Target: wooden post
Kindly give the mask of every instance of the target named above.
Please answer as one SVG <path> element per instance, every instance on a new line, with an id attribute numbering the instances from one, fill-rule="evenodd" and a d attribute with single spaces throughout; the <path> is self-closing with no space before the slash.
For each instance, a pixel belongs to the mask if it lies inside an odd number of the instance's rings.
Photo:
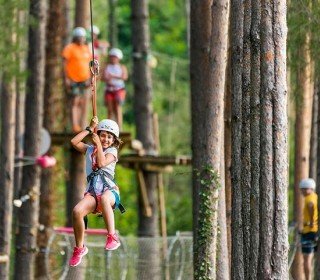
<path id="1" fill-rule="evenodd" d="M 163 259 L 165 259 L 167 255 L 167 246 L 168 248 L 167 239 L 167 228 L 166 217 L 165 198 L 164 191 L 163 176 L 161 172 L 158 172 L 157 176 L 158 194 L 159 203 L 160 217 L 160 222 L 162 241 L 162 247 Z M 156 152 L 159 153 L 160 151 L 159 124 L 158 117 L 157 113 L 153 113 L 153 121 L 154 135 Z M 165 266 L 165 278 L 166 280 L 170 279 L 169 268 Z"/>
<path id="2" fill-rule="evenodd" d="M 144 213 L 146 217 L 151 217 L 152 215 L 152 209 L 150 205 L 148 197 L 147 192 L 146 184 L 144 178 L 143 173 L 140 167 L 138 165 L 136 169 L 137 171 L 137 175 L 140 189 L 143 202 L 144 209 Z"/>

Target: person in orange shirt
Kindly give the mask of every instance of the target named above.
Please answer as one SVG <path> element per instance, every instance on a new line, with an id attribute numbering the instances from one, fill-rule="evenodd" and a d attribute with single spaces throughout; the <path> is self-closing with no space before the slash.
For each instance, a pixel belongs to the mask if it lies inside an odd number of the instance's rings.
<path id="1" fill-rule="evenodd" d="M 86 30 L 82 27 L 76 27 L 71 34 L 73 38 L 71 43 L 66 46 L 63 50 L 62 55 L 64 59 L 65 85 L 67 90 L 70 94 L 72 98 L 72 107 L 71 111 L 72 123 L 72 127 L 74 132 L 78 132 L 82 130 L 82 125 L 86 115 L 87 100 L 88 98 L 87 89 L 90 84 L 90 74 L 89 63 L 93 59 L 88 46 L 86 43 Z"/>
<path id="2" fill-rule="evenodd" d="M 318 223 L 318 197 L 315 192 L 316 182 L 311 178 L 301 180 L 299 186 L 304 197 L 303 220 L 303 227 L 301 237 L 301 245 L 303 257 L 305 278 L 307 280 L 311 280 L 312 274 L 312 264 L 314 252 L 317 250 L 317 245 Z"/>

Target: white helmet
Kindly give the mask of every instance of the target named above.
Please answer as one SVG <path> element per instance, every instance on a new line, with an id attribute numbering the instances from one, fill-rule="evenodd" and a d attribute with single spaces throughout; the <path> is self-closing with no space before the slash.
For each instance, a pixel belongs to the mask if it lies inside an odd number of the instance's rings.
<path id="1" fill-rule="evenodd" d="M 82 27 L 75 27 L 77 28 L 73 29 L 72 34 L 73 37 L 86 37 L 86 30 Z"/>
<path id="2" fill-rule="evenodd" d="M 93 25 L 92 28 L 93 34 L 99 35 L 100 33 L 100 29 L 95 25 Z"/>
<path id="3" fill-rule="evenodd" d="M 118 124 L 114 121 L 110 119 L 104 119 L 100 121 L 97 127 L 97 131 L 105 131 L 113 133 L 116 137 L 119 137 L 119 128 Z"/>
<path id="4" fill-rule="evenodd" d="M 109 51 L 109 55 L 112 56 L 114 56 L 121 60 L 123 58 L 123 54 L 121 50 L 117 48 L 113 48 Z"/>
<path id="5" fill-rule="evenodd" d="M 316 184 L 314 180 L 315 179 L 309 178 L 305 178 L 307 179 L 302 179 L 300 182 L 299 187 L 302 189 L 309 188 L 314 190 L 316 186 Z"/>

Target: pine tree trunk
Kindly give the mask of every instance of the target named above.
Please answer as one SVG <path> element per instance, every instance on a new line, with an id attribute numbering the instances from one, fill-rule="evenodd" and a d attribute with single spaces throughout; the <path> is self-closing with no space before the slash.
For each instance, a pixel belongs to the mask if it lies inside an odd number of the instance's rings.
<path id="1" fill-rule="evenodd" d="M 250 41 L 251 33 L 250 35 L 251 21 L 251 0 L 244 0 L 244 14 L 243 47 L 243 61 L 242 84 L 242 121 L 241 154 L 241 178 L 242 200 L 242 210 L 243 232 L 243 241 L 244 273 L 245 280 L 249 278 L 249 270 L 251 265 L 250 260 L 250 238 L 251 228 L 250 213 L 251 203 L 250 199 L 251 185 L 251 161 L 250 132 L 250 97 L 251 81 L 250 77 L 251 73 L 251 67 L 250 62 L 251 54 Z"/>
<path id="2" fill-rule="evenodd" d="M 149 53 L 150 42 L 148 20 L 149 18 L 147 1 L 143 0 L 131 0 L 132 22 L 132 35 L 133 53 L 133 74 L 134 96 L 134 110 L 136 126 L 137 139 L 142 142 L 147 154 L 155 154 L 155 141 L 153 131 L 152 89 L 151 74 L 150 70 L 147 65 L 147 57 Z M 147 217 L 144 212 L 141 194 L 139 192 L 139 208 L 138 213 L 139 217 L 138 224 L 138 236 L 147 236 L 151 237 L 158 236 L 159 232 L 158 225 L 158 211 L 156 195 L 157 185 L 157 174 L 143 171 L 143 175 L 147 188 L 147 195 L 152 211 L 151 217 Z M 140 274 L 143 270 L 144 279 L 160 279 L 160 275 L 157 272 L 159 265 L 159 247 L 155 244 L 146 251 L 139 252 L 140 256 L 148 257 L 148 267 L 138 268 Z M 142 246 L 140 249 L 143 250 Z"/>
<path id="3" fill-rule="evenodd" d="M 231 279 L 244 280 L 244 257 L 243 230 L 242 207 L 241 171 L 242 169 L 241 162 L 242 155 L 241 150 L 242 116 L 242 75 L 243 39 L 243 35 L 244 9 L 242 1 L 238 0 L 231 1 L 230 23 L 231 33 L 230 41 L 231 45 L 231 84 L 232 102 L 231 123 L 232 149 L 231 153 L 232 157 L 231 161 L 232 197 L 232 219 L 231 223 L 232 231 L 232 247 L 231 270 Z"/>
<path id="4" fill-rule="evenodd" d="M 46 75 L 45 88 L 44 113 L 44 127 L 51 133 L 56 127 L 56 131 L 63 131 L 61 115 L 62 117 L 63 115 L 61 108 L 63 108 L 63 90 L 59 82 L 62 78 L 62 73 L 63 73 L 61 61 L 62 41 L 64 31 L 63 28 L 56 28 L 56 26 L 63 26 L 64 16 L 64 10 L 65 0 L 50 0 L 49 9 L 47 30 L 46 61 L 46 66 L 45 71 Z M 44 225 L 46 228 L 38 233 L 37 243 L 40 250 L 36 258 L 36 278 L 47 278 L 48 274 L 45 256 L 47 246 L 50 233 L 49 229 L 52 228 L 52 206 L 52 191 L 54 175 L 56 171 L 53 167 L 48 169 L 43 169 L 41 173 L 41 181 L 40 190 L 41 194 L 40 201 L 40 209 L 39 224 Z M 49 154 L 53 154 L 54 150 L 50 149 Z"/>
<path id="5" fill-rule="evenodd" d="M 250 264 L 248 274 L 248 279 L 256 279 L 257 275 L 259 255 L 259 245 L 260 237 L 259 233 L 260 221 L 260 46 L 261 48 L 260 39 L 260 26 L 261 14 L 260 1 L 252 1 L 251 34 L 251 92 L 250 106 L 251 108 L 250 127 L 251 163 L 251 190 L 250 199 L 251 203 L 250 212 L 250 222 L 251 226 L 250 235 L 250 253 L 249 260 Z"/>
<path id="6" fill-rule="evenodd" d="M 193 180 L 193 194 L 194 200 L 193 211 L 194 223 L 193 227 L 194 245 L 194 253 L 193 258 L 195 279 L 216 279 L 217 235 L 218 204 L 221 181 L 219 177 L 222 139 L 225 78 L 225 74 L 227 58 L 227 42 L 228 18 L 228 1 L 213 1 L 209 0 L 200 2 L 191 0 L 191 47 L 190 51 L 191 57 L 190 65 L 191 83 L 192 134 Z"/>
<path id="7" fill-rule="evenodd" d="M 320 277 L 320 250 L 317 250 L 316 254 L 315 252 L 315 267 L 314 271 L 315 279 L 319 279 Z M 317 162 L 320 163 L 320 114 L 318 114 L 317 120 L 317 124 L 318 128 L 317 129 Z M 320 168 L 317 168 L 316 181 L 316 191 L 318 195 L 319 198 L 320 196 Z M 317 105 L 319 109 L 320 107 L 320 100 L 319 91 L 320 87 L 319 82 L 320 82 L 318 78 L 317 80 L 316 87 L 316 91 L 318 98 L 317 102 L 319 103 Z M 318 212 L 319 214 L 320 207 L 319 203 L 318 206 Z M 318 222 L 320 226 L 320 218 Z"/>
<path id="8" fill-rule="evenodd" d="M 14 169 L 15 147 L 14 143 L 15 135 L 15 114 L 16 88 L 15 79 L 6 73 L 4 73 L 1 92 L 2 97 L 1 102 L 1 131 L 6 133 L 1 133 L 0 173 L 0 256 L 5 258 L 7 260 L 3 262 L 0 261 L 0 279 L 9 279 L 9 266 L 11 246 L 12 222 L 12 210 L 13 192 L 14 186 L 13 182 L 14 178 Z"/>
<path id="9" fill-rule="evenodd" d="M 111 47 L 116 47 L 118 44 L 118 37 L 117 18 L 116 12 L 117 2 L 119 0 L 108 0 L 109 4 L 109 40 Z"/>
<path id="10" fill-rule="evenodd" d="M 260 174 L 261 178 L 260 183 L 260 195 L 261 199 L 260 212 L 260 255 L 258 271 L 258 279 L 272 279 L 272 248 L 274 232 L 274 201 L 273 182 L 274 178 L 273 169 L 273 130 L 272 126 L 273 118 L 273 108 L 272 103 L 273 93 L 273 89 L 275 81 L 274 72 L 274 47 L 272 43 L 272 15 L 273 17 L 272 1 L 261 2 L 265 12 L 261 13 L 261 68 L 261 123 L 260 127 L 261 151 L 261 159 Z"/>
<path id="11" fill-rule="evenodd" d="M 300 49 L 300 57 L 304 59 L 301 67 L 298 71 L 298 95 L 296 105 L 295 144 L 295 158 L 294 181 L 294 218 L 298 227 L 301 228 L 303 223 L 302 219 L 303 198 L 299 188 L 299 184 L 300 180 L 309 176 L 309 165 L 310 145 L 311 127 L 312 113 L 313 85 L 310 45 L 310 34 L 306 34 L 303 44 Z M 302 276 L 304 274 L 303 267 L 303 261 L 301 251 L 298 249 L 292 267 L 292 276 L 298 280 L 303 279 Z"/>
<path id="12" fill-rule="evenodd" d="M 314 93 L 312 105 L 312 116 L 311 133 L 310 144 L 309 169 L 309 176 L 310 178 L 314 178 L 316 181 L 317 175 L 317 155 L 318 135 L 318 123 L 317 123 L 319 111 L 318 103 L 319 93 L 318 85 L 315 81 L 314 84 Z"/>
<path id="13" fill-rule="evenodd" d="M 88 1 L 80 0 L 76 0 L 75 9 L 75 26 L 73 27 L 83 27 L 87 29 L 89 28 L 90 22 L 90 5 L 89 0 Z"/>
<path id="14" fill-rule="evenodd" d="M 71 222 L 72 214 L 72 210 L 75 205 L 82 199 L 85 183 L 86 182 L 84 168 L 85 170 L 85 161 L 84 156 L 75 150 L 74 148 L 70 147 L 70 149 L 67 153 L 69 157 L 69 176 L 67 179 L 67 213 L 67 226 L 72 226 L 72 220 Z M 90 20 L 90 8 L 89 1 L 78 0 L 76 1 L 75 18 L 75 27 L 80 27 L 89 28 Z M 87 118 L 88 100 L 92 97 L 86 94 L 85 99 L 85 107 L 84 111 L 82 115 L 81 123 L 81 127 L 84 128 L 88 122 Z"/>
<path id="15" fill-rule="evenodd" d="M 218 223 L 219 231 L 218 235 L 217 256 L 217 271 L 216 280 L 230 280 L 229 261 L 229 256 L 228 239 L 227 228 L 226 205 L 225 179 L 225 160 L 224 149 L 225 145 L 224 140 L 225 139 L 224 134 L 224 125 L 222 131 L 221 151 L 220 168 L 221 188 L 219 192 L 218 219 Z"/>
<path id="16" fill-rule="evenodd" d="M 26 87 L 24 79 L 19 79 L 16 81 L 17 85 L 16 110 L 16 114 L 15 119 L 16 119 L 15 134 L 15 155 L 19 157 L 23 156 L 23 145 L 24 125 L 25 101 Z M 22 32 L 18 34 L 18 43 L 20 47 L 18 55 L 19 71 L 20 75 L 26 71 L 27 37 L 26 33 Z M 20 190 L 22 177 L 22 167 L 15 167 L 14 172 L 14 197 L 17 198 Z M 18 21 L 20 26 L 25 26 L 27 21 L 27 10 L 20 10 L 18 16 Z M 26 32 L 27 28 L 25 27 Z"/>
<path id="17" fill-rule="evenodd" d="M 43 106 L 45 53 L 45 35 L 46 13 L 46 5 L 45 1 L 33 0 L 30 3 L 30 16 L 37 24 L 29 26 L 29 46 L 33 46 L 28 53 L 28 68 L 31 74 L 28 78 L 27 86 L 26 105 L 26 130 L 24 146 L 24 150 L 25 156 L 37 157 L 39 155 L 40 139 L 43 116 Z M 18 231 L 16 239 L 16 251 L 14 279 L 33 279 L 34 269 L 34 259 L 36 250 L 36 238 L 38 230 L 39 205 L 40 183 L 40 170 L 37 165 L 27 166 L 23 169 L 23 180 L 20 195 L 30 194 L 31 198 L 22 204 L 18 214 Z"/>
<path id="18" fill-rule="evenodd" d="M 275 80 L 275 89 L 273 97 L 274 110 L 273 111 L 273 119 L 274 165 L 275 179 L 274 183 L 275 197 L 274 201 L 275 207 L 275 211 L 274 215 L 275 219 L 274 226 L 275 230 L 274 237 L 272 262 L 273 264 L 273 279 L 288 279 L 288 217 L 287 212 L 288 206 L 287 202 L 288 172 L 288 131 L 287 124 L 288 120 L 287 111 L 287 98 L 286 52 L 287 27 L 286 16 L 286 1 L 274 1 L 273 32 L 273 39 L 275 47 L 274 54 L 275 52 L 275 70 L 274 74 Z"/>

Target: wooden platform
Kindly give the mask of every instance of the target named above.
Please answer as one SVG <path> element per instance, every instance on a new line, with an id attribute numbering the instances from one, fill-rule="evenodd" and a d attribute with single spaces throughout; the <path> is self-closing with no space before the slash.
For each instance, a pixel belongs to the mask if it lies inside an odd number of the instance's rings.
<path id="1" fill-rule="evenodd" d="M 173 168 L 173 165 L 191 165 L 191 156 L 160 156 L 162 155 L 157 156 L 145 155 L 141 156 L 134 154 L 128 154 L 126 155 L 122 155 L 119 159 L 118 163 L 128 168 L 135 169 L 142 169 L 147 171 L 156 172 L 172 172 Z"/>

